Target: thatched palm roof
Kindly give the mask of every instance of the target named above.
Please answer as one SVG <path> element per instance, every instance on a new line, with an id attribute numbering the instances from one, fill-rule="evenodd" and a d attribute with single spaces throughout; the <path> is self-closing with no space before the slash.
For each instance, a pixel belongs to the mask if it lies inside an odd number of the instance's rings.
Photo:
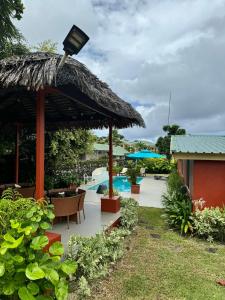
<path id="1" fill-rule="evenodd" d="M 61 55 L 37 52 L 23 56 L 6 58 L 0 61 L 0 122 L 5 123 L 12 122 L 31 123 L 35 123 L 35 103 L 36 91 L 48 87 L 57 88 L 57 93 L 46 92 L 46 125 L 55 129 L 62 126 L 92 128 L 97 128 L 108 127 L 109 121 L 117 128 L 129 127 L 134 125 L 145 126 L 143 119 L 137 111 L 128 103 L 119 98 L 107 85 L 101 81 L 87 69 L 85 65 L 72 58 L 68 58 L 64 66 L 58 70 L 57 68 L 61 59 Z"/>

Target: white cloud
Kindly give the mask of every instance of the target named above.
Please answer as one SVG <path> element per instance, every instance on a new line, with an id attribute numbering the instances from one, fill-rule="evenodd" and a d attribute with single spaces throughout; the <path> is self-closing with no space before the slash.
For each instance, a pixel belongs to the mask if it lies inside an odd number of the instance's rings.
<path id="1" fill-rule="evenodd" d="M 18 24 L 30 44 L 35 44 L 49 38 L 58 42 L 58 50 L 62 51 L 61 43 L 70 27 L 74 23 L 83 29 L 90 37 L 90 41 L 78 57 L 82 61 L 101 79 L 107 82 L 121 97 L 135 105 L 146 121 L 147 129 L 138 128 L 128 129 L 122 131 L 129 138 L 143 138 L 154 139 L 162 133 L 161 127 L 167 122 L 169 92 L 172 91 L 171 115 L 171 122 L 177 122 L 191 133 L 219 133 L 224 132 L 225 92 L 224 52 L 225 44 L 225 0 L 154 0 L 150 1 L 144 0 L 86 0 L 82 1 L 76 0 L 25 0 L 26 8 L 24 18 Z"/>

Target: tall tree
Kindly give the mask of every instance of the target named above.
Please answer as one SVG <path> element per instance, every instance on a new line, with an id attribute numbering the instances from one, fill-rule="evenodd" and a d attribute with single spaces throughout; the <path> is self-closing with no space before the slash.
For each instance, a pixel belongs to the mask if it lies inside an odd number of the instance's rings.
<path id="1" fill-rule="evenodd" d="M 174 135 L 184 135 L 186 134 L 186 130 L 182 128 L 180 128 L 180 126 L 176 124 L 171 124 L 173 125 L 167 125 L 163 126 L 163 131 L 168 135 L 166 135 L 163 137 L 159 137 L 156 143 L 156 146 L 161 154 L 166 154 L 169 159 L 171 157 L 170 152 L 170 146 L 171 136 Z"/>
<path id="2" fill-rule="evenodd" d="M 21 55 L 29 52 L 29 49 L 25 43 L 24 39 L 22 35 L 13 23 L 13 20 L 21 20 L 24 9 L 23 4 L 21 0 L 1 0 L 0 7 L 0 59 L 1 59 L 15 55 Z"/>
<path id="3" fill-rule="evenodd" d="M 57 49 L 57 43 L 49 39 L 47 40 L 45 40 L 37 45 L 38 46 L 34 46 L 34 50 L 42 52 L 55 53 L 56 53 Z"/>
<path id="4" fill-rule="evenodd" d="M 21 38 L 21 34 L 20 33 L 13 23 L 13 19 L 20 20 L 22 17 L 22 13 L 23 15 L 24 8 L 23 4 L 21 0 L 1 0 L 0 9 L 0 45 L 3 45 L 5 42 L 10 41 L 17 40 Z"/>

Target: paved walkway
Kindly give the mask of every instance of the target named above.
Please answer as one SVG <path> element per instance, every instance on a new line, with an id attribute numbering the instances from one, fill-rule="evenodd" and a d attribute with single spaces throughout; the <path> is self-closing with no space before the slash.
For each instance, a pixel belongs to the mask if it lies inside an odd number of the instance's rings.
<path id="1" fill-rule="evenodd" d="M 161 197 L 162 195 L 166 190 L 166 180 L 164 179 L 156 180 L 155 181 L 154 176 L 148 176 L 144 177 L 141 183 L 140 190 L 140 194 L 133 194 L 125 192 L 121 193 L 122 196 L 127 197 L 131 197 L 137 200 L 140 206 L 151 207 L 162 208 L 163 206 L 161 201 Z"/>

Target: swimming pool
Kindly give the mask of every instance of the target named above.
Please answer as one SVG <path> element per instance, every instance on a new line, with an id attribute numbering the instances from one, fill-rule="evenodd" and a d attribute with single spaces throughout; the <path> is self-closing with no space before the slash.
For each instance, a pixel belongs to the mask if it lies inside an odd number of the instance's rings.
<path id="1" fill-rule="evenodd" d="M 121 192 L 130 192 L 131 189 L 131 185 L 126 176 L 114 176 L 113 179 L 113 188 L 118 191 Z M 109 181 L 107 180 L 105 181 L 100 183 L 89 188 L 89 190 L 97 190 L 98 186 L 101 184 L 103 184 L 107 186 L 108 188 L 109 184 Z M 140 184 L 143 178 L 142 177 L 138 177 L 137 179 L 137 183 Z"/>

